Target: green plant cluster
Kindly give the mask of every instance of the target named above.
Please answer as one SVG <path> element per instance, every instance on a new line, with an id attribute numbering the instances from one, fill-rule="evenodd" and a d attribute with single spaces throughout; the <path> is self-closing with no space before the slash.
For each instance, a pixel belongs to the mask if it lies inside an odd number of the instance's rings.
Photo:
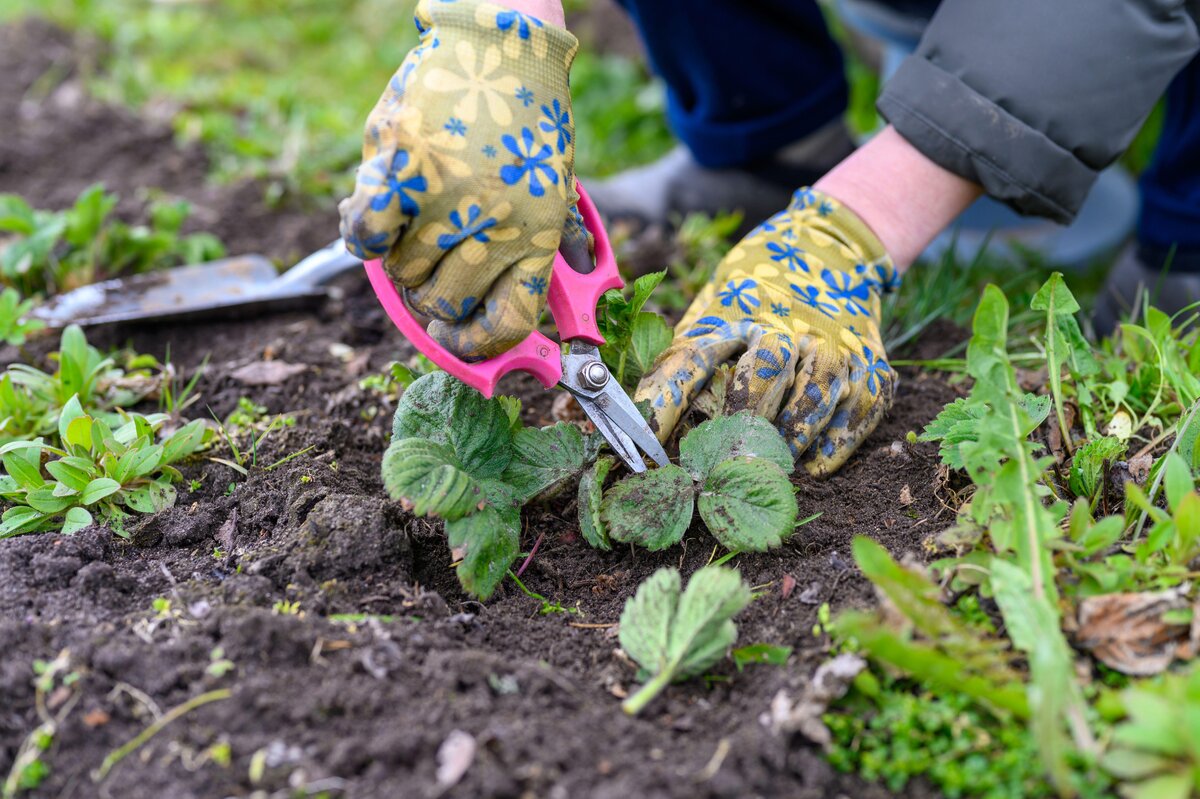
<path id="1" fill-rule="evenodd" d="M 80 328 L 71 326 L 63 332 L 59 351 L 51 356 L 59 363 L 56 372 L 47 373 L 25 364 L 12 364 L 0 379 L 0 454 L 5 472 L 0 477 L 0 494 L 9 505 L 0 519 L 0 537 L 56 529 L 70 534 L 98 520 L 122 531 L 124 519 L 134 512 L 148 513 L 174 505 L 180 473 L 172 465 L 196 451 L 211 437 L 203 423 L 197 420 L 167 432 L 171 416 L 165 413 L 145 415 L 124 410 L 145 398 L 163 378 L 154 379 L 143 366 L 131 374 L 88 344 Z"/>
<path id="2" fill-rule="evenodd" d="M 210 233 L 180 235 L 191 206 L 185 201 L 151 201 L 147 208 L 149 223 L 130 226 L 111 217 L 119 197 L 105 192 L 100 183 L 84 189 L 72 207 L 62 211 L 37 210 L 16 194 L 0 194 L 0 233 L 7 234 L 0 241 L 0 281 L 26 297 L 51 294 L 112 277 L 186 263 L 210 260 L 224 256 L 224 247 Z"/>
<path id="3" fill-rule="evenodd" d="M 897 613 L 848 613 L 834 621 L 835 637 L 911 680 L 911 691 L 896 686 L 871 698 L 876 713 L 831 720 L 841 742 L 837 762 L 895 781 L 924 773 L 950 795 L 1096 795 L 1097 787 L 1113 781 L 1120 795 L 1137 799 L 1184 799 L 1200 790 L 1200 755 L 1194 746 L 1195 680 L 1178 673 L 1131 683 L 1114 713 L 1111 694 L 1083 682 L 1065 631 L 1081 599 L 1103 593 L 1149 591 L 1183 585 L 1200 551 L 1200 495 L 1196 490 L 1197 408 L 1195 338 L 1186 318 L 1172 320 L 1151 308 L 1145 309 L 1146 325 L 1125 324 L 1116 337 L 1094 348 L 1082 335 L 1074 315 L 1080 308 L 1057 273 L 1035 294 L 1030 308 L 1042 314 L 1045 328 L 1037 342 L 1049 372 L 1044 396 L 1022 391 L 1009 347 L 1009 305 L 997 287 L 987 287 L 976 310 L 965 365 L 974 381 L 969 396 L 949 405 L 926 429 L 922 439 L 938 442 L 944 464 L 967 472 L 975 491 L 959 510 L 958 525 L 941 538 L 963 553 L 932 563 L 940 582 L 895 562 L 883 548 L 863 538 L 854 543 L 855 560 Z M 944 733 L 885 741 L 882 732 L 929 717 L 936 702 L 956 710 L 957 739 L 1001 738 L 1037 756 L 1043 788 L 1004 786 L 981 773 L 964 782 L 960 769 L 949 774 L 934 755 L 956 744 Z M 1091 512 L 1108 494 L 1106 474 L 1141 444 L 1146 454 L 1158 450 L 1144 490 L 1132 479 L 1125 483 L 1124 511 L 1095 521 Z M 1152 714 L 1136 707 L 1166 707 L 1154 692 L 1171 696 L 1177 707 Z M 982 607 L 997 623 L 978 624 Z M 946 587 L 961 597 L 946 605 Z M 1050 451 L 1042 442 L 1057 439 L 1059 449 Z"/>
<path id="4" fill-rule="evenodd" d="M 488 399 L 445 372 L 437 371 L 416 379 L 402 395 L 393 422 L 393 437 L 382 462 L 384 488 L 416 515 L 443 519 L 461 583 L 468 592 L 482 599 L 492 594 L 519 553 L 521 507 L 579 474 L 595 459 L 600 443 L 599 435 L 584 436 L 577 427 L 561 423 L 540 429 L 523 427 L 519 417 L 520 403 L 500 398 Z"/>

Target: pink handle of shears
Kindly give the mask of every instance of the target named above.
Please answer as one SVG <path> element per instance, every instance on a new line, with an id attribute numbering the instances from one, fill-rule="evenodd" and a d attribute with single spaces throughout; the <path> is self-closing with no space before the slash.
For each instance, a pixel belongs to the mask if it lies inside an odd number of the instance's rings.
<path id="1" fill-rule="evenodd" d="M 560 345 L 536 330 L 518 345 L 503 353 L 481 362 L 468 363 L 438 343 L 409 309 L 400 292 L 385 272 L 380 259 L 365 262 L 368 278 L 386 313 L 399 330 L 421 352 L 442 369 L 489 397 L 493 396 L 500 378 L 512 371 L 526 371 L 548 388 L 556 384 L 562 377 Z M 596 345 L 604 343 L 595 318 L 597 302 L 605 291 L 623 286 L 609 240 L 598 212 L 578 181 L 579 209 L 587 228 L 593 235 L 595 247 L 595 269 L 586 275 L 573 270 L 560 253 L 556 255 L 547 296 L 547 303 L 562 339 L 580 339 Z"/>

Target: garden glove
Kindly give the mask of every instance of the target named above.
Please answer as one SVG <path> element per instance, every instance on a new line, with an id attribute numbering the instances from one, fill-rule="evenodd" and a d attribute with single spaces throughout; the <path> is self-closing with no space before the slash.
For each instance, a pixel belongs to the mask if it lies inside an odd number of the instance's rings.
<path id="1" fill-rule="evenodd" d="M 797 190 L 788 209 L 767 220 L 730 251 L 677 326 L 674 339 L 640 383 L 635 398 L 650 401 L 653 428 L 665 440 L 693 398 L 721 364 L 740 352 L 725 398 L 727 413 L 747 408 L 772 420 L 810 473 L 824 477 L 840 467 L 877 425 L 892 400 L 896 377 L 886 361 L 880 335 L 880 294 L 898 286 L 898 273 L 877 238 L 855 214 L 831 198 L 809 188 Z"/>
<path id="2" fill-rule="evenodd" d="M 340 204 L 341 231 L 350 252 L 364 259 L 381 257 L 391 279 L 404 289 L 412 308 L 434 319 L 429 332 L 461 356 L 477 359 L 494 355 L 521 341 L 535 326 L 543 310 L 554 258 L 561 245 L 571 264 L 589 258 L 591 242 L 578 211 L 574 172 L 574 129 L 567 77 L 578 43 L 566 30 L 504 7 L 473 1 L 420 0 L 414 14 L 421 42 L 407 56 L 367 120 L 361 164 L 354 193 Z"/>

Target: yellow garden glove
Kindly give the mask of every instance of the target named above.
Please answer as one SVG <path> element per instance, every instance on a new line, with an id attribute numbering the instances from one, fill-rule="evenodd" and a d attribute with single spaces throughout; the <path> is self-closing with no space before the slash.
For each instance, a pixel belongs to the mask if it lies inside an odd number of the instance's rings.
<path id="1" fill-rule="evenodd" d="M 367 120 L 362 161 L 353 195 L 341 203 L 341 232 L 350 251 L 365 259 L 382 257 L 389 276 L 406 291 L 411 306 L 435 320 L 429 332 L 461 355 L 482 358 L 501 352 L 523 339 L 534 327 L 543 310 L 554 257 L 561 244 L 570 259 L 588 257 L 590 241 L 579 215 L 574 177 L 574 126 L 567 78 L 578 40 L 564 29 L 501 6 L 469 0 L 420 0 L 414 14 L 421 41 L 407 56 Z"/>
<path id="2" fill-rule="evenodd" d="M 831 198 L 806 187 L 797 191 L 788 209 L 770 218 L 733 248 L 677 326 L 675 338 L 640 383 L 635 398 L 650 400 L 653 426 L 665 440 L 698 391 L 722 363 L 740 353 L 732 381 L 726 391 L 726 411 L 748 409 L 772 419 L 809 472 L 822 477 L 838 469 L 873 430 L 891 403 L 896 380 L 886 360 L 880 336 L 880 294 L 898 286 L 898 273 L 877 238 L 856 215 Z"/>

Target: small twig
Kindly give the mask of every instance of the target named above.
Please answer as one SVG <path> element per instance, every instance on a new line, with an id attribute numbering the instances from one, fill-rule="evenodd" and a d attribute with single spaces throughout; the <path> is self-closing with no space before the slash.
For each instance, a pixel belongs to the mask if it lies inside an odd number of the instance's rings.
<path id="1" fill-rule="evenodd" d="M 105 779 L 109 772 L 127 756 L 139 748 L 172 722 L 195 709 L 209 703 L 230 698 L 233 692 L 229 689 L 218 689 L 197 696 L 172 709 L 128 742 L 106 756 L 99 768 L 91 775 L 94 782 L 99 782 Z"/>
<path id="2" fill-rule="evenodd" d="M 712 756 L 706 765 L 696 776 L 697 781 L 702 782 L 707 782 L 716 776 L 726 758 L 731 750 L 731 744 L 729 738 L 723 736 L 719 741 Z"/>
<path id="3" fill-rule="evenodd" d="M 529 554 L 516 572 L 516 576 L 520 577 L 529 565 L 536 554 L 545 535 L 544 529 L 539 535 L 534 544 Z"/>

